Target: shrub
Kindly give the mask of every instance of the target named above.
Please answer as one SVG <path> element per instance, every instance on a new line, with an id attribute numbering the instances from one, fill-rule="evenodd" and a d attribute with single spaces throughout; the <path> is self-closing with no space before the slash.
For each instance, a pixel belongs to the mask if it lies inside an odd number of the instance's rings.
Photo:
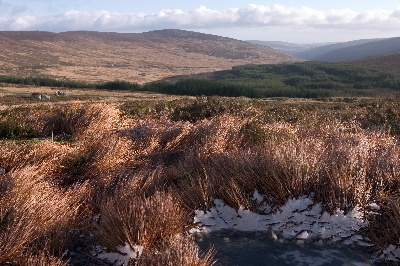
<path id="1" fill-rule="evenodd" d="M 135 83 L 128 82 L 124 81 L 116 80 L 117 81 L 113 81 L 104 83 L 97 85 L 96 86 L 97 89 L 112 90 L 119 90 L 136 91 L 141 89 L 141 87 L 139 84 Z"/>
<path id="2" fill-rule="evenodd" d="M 261 145 L 265 143 L 267 135 L 265 131 L 262 126 L 261 122 L 256 120 L 252 120 L 242 125 L 240 129 L 240 134 L 242 135 L 243 141 L 242 139 L 243 146 L 252 145 Z"/>
<path id="3" fill-rule="evenodd" d="M 214 97 L 197 97 L 195 101 L 191 104 L 184 106 L 178 107 L 172 112 L 171 116 L 172 120 L 177 121 L 181 120 L 184 121 L 196 122 L 196 121 L 204 119 L 208 119 L 221 114 L 227 109 L 223 106 L 218 98 Z"/>
<path id="4" fill-rule="evenodd" d="M 9 139 L 27 139 L 32 138 L 36 136 L 36 134 L 34 131 L 33 127 L 27 124 L 19 123 L 22 121 L 19 121 L 14 118 L 10 118 L 2 122 L 0 122 L 0 138 Z"/>

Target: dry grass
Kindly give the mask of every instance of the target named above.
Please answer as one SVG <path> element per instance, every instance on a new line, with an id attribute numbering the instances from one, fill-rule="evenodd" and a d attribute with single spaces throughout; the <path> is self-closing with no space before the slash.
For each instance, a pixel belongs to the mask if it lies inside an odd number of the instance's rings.
<path id="1" fill-rule="evenodd" d="M 213 265 L 217 262 L 213 258 L 215 251 L 212 249 L 202 255 L 195 241 L 193 236 L 188 236 L 184 237 L 178 236 L 177 237 L 164 241 L 156 248 L 152 250 L 148 251 L 145 250 L 140 258 L 137 263 L 137 265 L 166 265 L 170 266 L 179 265 L 204 266 L 208 266 Z"/>
<path id="2" fill-rule="evenodd" d="M 102 214 L 98 230 L 100 241 L 109 247 L 115 247 L 123 245 L 128 242 L 131 247 L 136 245 L 140 245 L 144 247 L 143 253 L 136 265 L 213 265 L 213 251 L 211 250 L 204 255 L 200 255 L 200 251 L 192 236 L 188 235 L 188 230 L 191 226 L 188 222 L 191 218 L 191 212 L 181 206 L 180 201 L 169 193 L 157 192 L 152 196 L 147 198 L 137 196 L 137 185 L 133 189 L 130 184 L 125 184 L 116 191 L 116 195 L 103 203 L 100 210 Z"/>
<path id="3" fill-rule="evenodd" d="M 304 113 L 284 110 L 285 116 L 278 113 L 267 113 L 263 110 L 266 106 L 254 104 L 250 114 L 233 114 L 229 112 L 191 122 L 181 120 L 174 114 L 169 116 L 168 112 L 143 114 L 132 117 L 125 116 L 119 109 L 107 104 L 94 104 L 87 106 L 76 104 L 63 107 L 43 107 L 24 113 L 26 121 L 36 121 L 35 131 L 40 135 L 48 137 L 50 131 L 69 134 L 68 139 L 57 142 L 46 140 L 0 140 L 0 167 L 7 169 L 0 179 L 0 264 L 12 262 L 19 264 L 63 264 L 59 256 L 70 244 L 69 230 L 77 228 L 89 231 L 97 236 L 97 242 L 112 250 L 125 243 L 144 246 L 142 257 L 134 263 L 146 265 L 213 265 L 212 251 L 202 255 L 193 239 L 187 232 L 193 225 L 191 221 L 195 209 L 209 209 L 217 197 L 233 207 L 245 206 L 255 211 L 257 207 L 250 197 L 255 189 L 266 195 L 272 204 L 282 205 L 291 197 L 313 194 L 315 202 L 322 202 L 324 210 L 333 211 L 340 208 L 346 211 L 358 205 L 366 210 L 371 201 L 383 206 L 379 218 L 365 217 L 372 220 L 367 233 L 378 249 L 397 242 L 400 236 L 398 197 L 400 165 L 400 149 L 397 136 L 385 124 L 368 126 L 367 120 L 360 121 L 360 115 L 368 117 L 355 106 L 354 117 L 347 107 L 342 113 L 319 114 L 320 107 L 308 106 Z M 101 221 L 94 227 L 89 223 L 90 217 L 98 212 Z M 382 238 L 382 226 L 389 228 Z"/>
<path id="4" fill-rule="evenodd" d="M 41 252 L 37 255 L 31 255 L 27 258 L 22 260 L 23 261 L 19 263 L 22 265 L 31 266 L 67 266 L 70 264 L 58 258 L 47 254 L 45 253 L 47 252 Z"/>
<path id="5" fill-rule="evenodd" d="M 373 247 L 374 251 L 379 251 L 384 249 L 391 244 L 396 245 L 400 238 L 400 212 L 399 197 L 393 197 L 391 198 L 383 198 L 384 204 L 382 204 L 383 207 L 380 211 L 380 215 L 372 217 L 368 231 L 368 235 L 371 239 L 375 246 Z"/>
<path id="6" fill-rule="evenodd" d="M 148 198 L 141 197 L 132 192 L 131 187 L 116 190 L 116 196 L 101 205 L 101 212 L 102 214 L 100 228 L 103 242 L 111 246 L 123 245 L 127 241 L 132 247 L 135 245 L 141 245 L 146 249 L 150 249 L 165 239 L 173 237 L 177 234 L 185 232 L 188 227 L 188 222 L 191 218 L 189 212 L 181 207 L 178 200 L 167 194 L 159 192 Z"/>
<path id="7" fill-rule="evenodd" d="M 88 188 L 84 186 L 77 187 L 73 190 L 63 191 L 47 182 L 36 167 L 26 167 L 20 170 L 16 170 L 9 173 L 1 179 L 2 187 L 4 191 L 0 198 L 0 219 L 1 223 L 0 234 L 0 264 L 23 260 L 31 256 L 31 252 L 34 254 L 38 251 L 45 249 L 58 256 L 67 248 L 71 240 L 70 230 L 79 225 L 80 216 L 84 211 L 83 205 Z"/>

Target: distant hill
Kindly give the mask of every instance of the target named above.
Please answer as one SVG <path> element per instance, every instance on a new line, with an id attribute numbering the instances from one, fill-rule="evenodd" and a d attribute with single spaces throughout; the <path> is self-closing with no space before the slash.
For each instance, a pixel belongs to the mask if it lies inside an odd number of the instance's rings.
<path id="1" fill-rule="evenodd" d="M 363 40 L 358 40 L 346 42 L 337 43 L 325 45 L 309 49 L 305 51 L 301 51 L 293 54 L 296 56 L 307 60 L 320 60 L 318 58 L 322 57 L 326 54 L 333 52 L 340 49 L 352 47 L 372 42 L 378 40 L 376 39 L 367 39 Z"/>
<path id="2" fill-rule="evenodd" d="M 388 71 L 400 75 L 400 52 L 397 52 L 393 53 L 389 53 L 378 56 L 369 57 L 349 62 L 345 62 L 353 65 L 367 67 L 383 71 Z"/>
<path id="3" fill-rule="evenodd" d="M 317 47 L 322 46 L 328 45 L 328 43 L 312 44 L 298 44 L 286 42 L 276 41 L 267 41 L 251 40 L 247 40 L 247 42 L 254 44 L 265 46 L 282 51 L 291 55 L 295 55 Z"/>
<path id="4" fill-rule="evenodd" d="M 42 76 L 90 82 L 100 82 L 114 80 L 123 80 L 142 83 L 158 80 L 171 76 L 201 73 L 232 68 L 233 66 L 247 64 L 270 64 L 303 61 L 297 58 L 276 50 L 225 37 L 180 30 L 159 30 L 142 33 L 111 33 L 83 31 L 56 33 L 38 31 L 30 32 L 0 32 L 0 74 L 16 76 Z"/>
<path id="5" fill-rule="evenodd" d="M 295 54 L 299 57 L 311 60 L 331 62 L 338 62 L 351 61 L 374 56 L 381 55 L 389 53 L 400 52 L 400 36 L 395 38 L 382 39 L 370 40 L 361 40 L 350 42 L 320 47 L 301 53 Z"/>

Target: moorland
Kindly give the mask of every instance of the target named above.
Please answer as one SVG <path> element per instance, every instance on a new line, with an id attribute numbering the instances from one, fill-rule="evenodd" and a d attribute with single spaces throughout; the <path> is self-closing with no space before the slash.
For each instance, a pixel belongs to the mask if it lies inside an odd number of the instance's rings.
<path id="1" fill-rule="evenodd" d="M 338 208 L 346 213 L 358 207 L 369 225 L 361 232 L 371 243 L 370 252 L 382 253 L 389 245 L 397 245 L 400 238 L 400 163 L 400 122 L 399 75 L 347 64 L 311 62 L 260 65 L 250 61 L 243 64 L 240 57 L 236 67 L 219 66 L 221 71 L 184 74 L 160 73 L 161 80 L 143 83 L 110 74 L 109 79 L 69 79 L 38 73 L 21 74 L 4 71 L 1 77 L 0 100 L 0 264 L 17 265 L 113 265 L 98 254 L 115 251 L 126 245 L 131 248 L 126 265 L 214 265 L 215 249 L 200 250 L 190 230 L 197 227 L 193 219 L 196 210 L 208 211 L 214 204 L 214 199 L 220 199 L 235 209 L 241 207 L 259 213 L 259 204 L 251 199 L 255 190 L 266 196 L 271 206 L 281 206 L 293 198 L 312 195 L 314 203 L 321 203 L 323 211 L 333 214 Z M 370 211 L 370 205 L 380 206 L 373 216 Z"/>

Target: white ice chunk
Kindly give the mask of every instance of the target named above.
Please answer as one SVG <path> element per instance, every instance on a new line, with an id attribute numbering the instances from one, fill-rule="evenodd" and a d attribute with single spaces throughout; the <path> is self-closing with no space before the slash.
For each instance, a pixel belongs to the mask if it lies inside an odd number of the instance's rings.
<path id="1" fill-rule="evenodd" d="M 124 246 L 118 246 L 116 250 L 120 252 L 118 253 L 101 253 L 97 255 L 98 258 L 107 260 L 112 263 L 119 265 L 127 266 L 129 262 L 130 259 L 137 259 L 142 254 L 143 250 L 143 246 L 138 245 L 134 245 L 134 249 L 132 250 L 129 244 L 127 243 L 126 242 Z"/>
<path id="2" fill-rule="evenodd" d="M 218 199 L 214 200 L 215 207 L 206 212 L 202 211 L 195 211 L 194 222 L 199 226 L 200 230 L 193 230 L 190 232 L 209 232 L 224 229 L 234 229 L 244 231 L 265 231 L 272 230 L 275 235 L 281 235 L 283 238 L 296 239 L 328 240 L 332 242 L 343 241 L 350 244 L 367 241 L 356 233 L 361 229 L 369 224 L 363 220 L 363 215 L 359 208 L 355 208 L 347 213 L 339 209 L 332 215 L 322 211 L 321 203 L 314 204 L 311 198 L 304 196 L 302 197 L 289 199 L 287 203 L 279 208 L 273 213 L 261 214 L 254 213 L 241 207 L 237 210 L 225 205 L 223 201 Z M 253 197 L 256 200 L 260 201 L 262 196 L 255 190 Z"/>
<path id="3" fill-rule="evenodd" d="M 299 239 L 308 239 L 309 237 L 309 233 L 306 231 L 301 232 L 299 235 L 297 235 L 298 240 Z"/>
<path id="4" fill-rule="evenodd" d="M 258 203 L 259 204 L 260 204 L 264 201 L 264 197 L 263 195 L 259 193 L 257 189 L 255 189 L 253 195 L 252 199 Z"/>
<path id="5" fill-rule="evenodd" d="M 381 209 L 379 205 L 375 203 L 370 203 L 368 206 L 371 211 L 379 211 Z"/>

